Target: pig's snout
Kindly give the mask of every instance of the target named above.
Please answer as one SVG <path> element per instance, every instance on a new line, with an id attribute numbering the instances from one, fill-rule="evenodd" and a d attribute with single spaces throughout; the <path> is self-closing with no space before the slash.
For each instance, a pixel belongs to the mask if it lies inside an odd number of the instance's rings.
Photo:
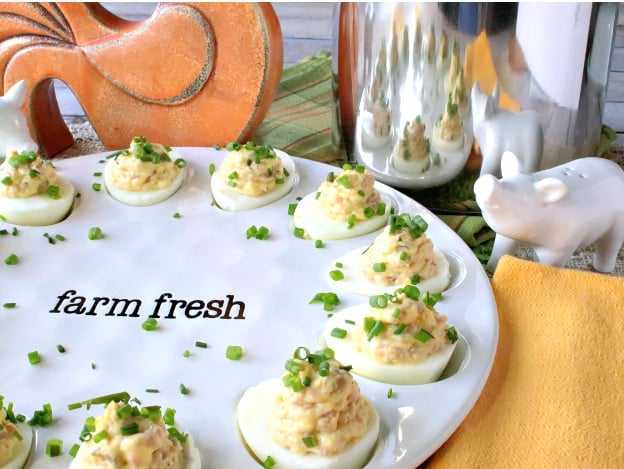
<path id="1" fill-rule="evenodd" d="M 479 205 L 483 204 L 494 205 L 496 204 L 496 199 L 495 195 L 497 186 L 499 182 L 493 175 L 489 174 L 484 174 L 477 179 L 474 185 L 474 191 L 476 198 L 476 200 Z"/>

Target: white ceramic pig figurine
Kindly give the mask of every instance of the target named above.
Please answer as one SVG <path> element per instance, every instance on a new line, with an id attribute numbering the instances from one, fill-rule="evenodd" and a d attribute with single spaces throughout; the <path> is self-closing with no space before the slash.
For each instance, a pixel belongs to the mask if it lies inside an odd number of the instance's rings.
<path id="1" fill-rule="evenodd" d="M 500 178 L 501 172 L 501 157 L 504 151 L 511 151 L 520 159 L 520 173 L 531 173 L 538 170 L 543 150 L 543 131 L 538 114 L 533 111 L 514 111 L 499 108 L 499 99 L 500 91 L 498 83 L 494 88 L 492 96 L 482 92 L 477 82 L 471 90 L 471 97 L 473 117 L 473 133 L 480 147 L 482 155 L 482 162 L 480 175 L 491 174 Z"/>
<path id="2" fill-rule="evenodd" d="M 19 152 L 24 151 L 38 151 L 38 146 L 33 140 L 30 135 L 26 119 L 22 111 L 21 107 L 24 102 L 26 93 L 26 82 L 22 80 L 13 85 L 0 99 L 0 159 L 6 155 L 7 151 L 15 150 Z"/>
<path id="3" fill-rule="evenodd" d="M 617 254 L 624 241 L 624 171 L 613 161 L 596 157 L 586 157 L 532 174 L 523 174 L 518 172 L 519 161 L 512 152 L 504 152 L 502 160 L 503 178 L 498 179 L 488 174 L 479 177 L 474 186 L 477 201 L 486 222 L 496 233 L 492 255 L 487 267 L 492 273 L 503 254 L 513 255 L 518 245 L 533 247 L 540 263 L 559 267 L 563 266 L 576 249 L 595 243 L 594 269 L 607 273 L 614 269 Z"/>

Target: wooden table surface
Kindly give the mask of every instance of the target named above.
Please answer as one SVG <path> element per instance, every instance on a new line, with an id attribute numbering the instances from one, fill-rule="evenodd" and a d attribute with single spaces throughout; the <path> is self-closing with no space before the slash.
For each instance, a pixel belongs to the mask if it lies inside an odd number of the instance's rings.
<path id="1" fill-rule="evenodd" d="M 284 39 L 284 68 L 294 64 L 303 58 L 324 50 L 331 51 L 334 26 L 334 12 L 337 2 L 277 2 L 273 4 L 280 21 Z M 620 3 L 620 12 L 616 33 L 614 49 L 612 54 L 603 121 L 618 133 L 618 144 L 624 145 L 624 3 Z M 142 20 L 150 15 L 157 3 L 120 2 L 102 4 L 114 13 L 131 20 Z M 57 83 L 57 94 L 62 113 L 66 116 L 71 117 L 84 115 L 82 109 L 73 95 L 62 83 Z"/>

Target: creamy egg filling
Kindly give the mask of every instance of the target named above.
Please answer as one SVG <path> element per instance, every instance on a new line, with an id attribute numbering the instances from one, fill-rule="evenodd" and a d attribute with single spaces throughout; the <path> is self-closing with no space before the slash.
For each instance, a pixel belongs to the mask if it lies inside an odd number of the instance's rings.
<path id="1" fill-rule="evenodd" d="M 169 155 L 171 148 L 155 143 L 151 143 L 144 137 L 135 137 L 130 145 L 129 149 L 120 152 L 114 158 L 110 171 L 110 181 L 115 187 L 127 191 L 150 191 L 163 189 L 169 187 L 179 175 L 183 164 L 180 160 L 172 161 Z"/>
<path id="2" fill-rule="evenodd" d="M 333 358 L 333 353 L 331 358 L 320 357 L 320 363 L 314 364 L 305 359 L 290 359 L 285 366 L 291 371 L 282 378 L 284 383 L 273 404 L 269 426 L 272 439 L 281 446 L 297 454 L 316 454 L 327 456 L 338 454 L 366 433 L 370 416 L 373 411 L 371 404 L 360 393 L 359 385 L 353 379 L 349 371 Z"/>
<path id="3" fill-rule="evenodd" d="M 406 214 L 396 216 L 392 216 L 389 223 L 360 258 L 360 268 L 369 281 L 379 285 L 402 285 L 415 284 L 422 280 L 426 280 L 438 274 L 438 268 L 433 243 L 424 232 L 428 226 L 421 216 L 410 217 Z"/>
<path id="4" fill-rule="evenodd" d="M 425 126 L 422 122 L 419 115 L 412 121 L 405 124 L 402 137 L 399 141 L 397 148 L 397 156 L 407 161 L 416 160 L 422 160 L 428 157 L 430 150 L 430 142 L 425 136 Z"/>
<path id="5" fill-rule="evenodd" d="M 434 301 L 429 297 L 426 303 L 419 299 L 419 292 L 413 287 L 406 287 L 402 290 L 408 293 L 400 293 L 396 295 L 382 295 L 371 298 L 369 313 L 364 320 L 363 327 L 355 329 L 353 333 L 353 341 L 358 352 L 369 357 L 378 363 L 389 364 L 414 364 L 422 362 L 431 355 L 443 349 L 457 340 L 457 334 L 454 328 L 447 326 L 447 317 L 438 313 L 433 307 Z"/>
<path id="6" fill-rule="evenodd" d="M 358 166 L 354 169 L 346 164 L 343 170 L 337 177 L 332 171 L 320 186 L 317 193 L 317 202 L 322 211 L 329 217 L 336 220 L 355 222 L 371 218 L 375 215 L 381 200 L 380 192 L 374 187 L 375 180 L 373 175 L 362 166 Z"/>
<path id="7" fill-rule="evenodd" d="M 18 153 L 13 151 L 6 155 L 5 161 L 0 166 L 0 196 L 11 198 L 24 198 L 44 194 L 49 190 L 54 197 L 54 187 L 58 192 L 57 181 L 57 176 L 53 165 L 49 162 L 44 162 L 38 154 L 34 152 L 26 152 Z"/>
<path id="8" fill-rule="evenodd" d="M 239 193 L 246 196 L 256 197 L 275 190 L 278 185 L 284 184 L 285 180 L 289 175 L 282 162 L 273 149 L 267 146 L 256 146 L 251 143 L 244 145 L 236 144 L 232 149 L 223 160 L 220 169 L 221 180 Z"/>
<path id="9" fill-rule="evenodd" d="M 3 467 L 7 463 L 15 458 L 20 451 L 21 445 L 19 433 L 15 425 L 7 419 L 7 414 L 6 409 L 0 406 L 0 467 Z"/>
<path id="10" fill-rule="evenodd" d="M 454 103 L 452 99 L 449 99 L 444 113 L 437 123 L 437 126 L 440 138 L 445 141 L 455 141 L 461 138 L 463 129 L 461 119 L 458 113 L 458 105 Z"/>
<path id="11" fill-rule="evenodd" d="M 103 468 L 130 469 L 184 469 L 183 447 L 179 439 L 169 434 L 158 408 L 153 408 L 155 414 L 143 414 L 124 402 L 112 402 L 107 405 L 103 414 L 95 418 L 94 427 L 90 438 L 82 444 L 71 467 L 82 468 L 99 467 Z"/>
<path id="12" fill-rule="evenodd" d="M 374 106 L 372 114 L 372 126 L 373 134 L 377 136 L 386 137 L 390 135 L 391 127 L 391 113 L 389 108 L 387 102 L 377 101 Z"/>

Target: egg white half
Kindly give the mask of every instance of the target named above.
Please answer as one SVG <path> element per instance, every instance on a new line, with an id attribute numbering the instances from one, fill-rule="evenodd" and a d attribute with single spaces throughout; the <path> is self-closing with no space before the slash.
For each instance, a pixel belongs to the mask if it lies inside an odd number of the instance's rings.
<path id="1" fill-rule="evenodd" d="M 18 225 L 31 226 L 45 226 L 57 223 L 65 218 L 69 212 L 74 202 L 75 188 L 68 180 L 58 176 L 56 184 L 59 188 L 60 197 L 56 199 L 51 198 L 46 194 L 37 195 L 23 198 L 13 198 L 0 196 L 0 213 L 7 222 Z"/>
<path id="2" fill-rule="evenodd" d="M 362 113 L 362 140 L 364 144 L 373 149 L 381 148 L 386 145 L 391 141 L 392 137 L 392 128 L 388 135 L 377 135 L 374 130 L 373 125 L 373 114 L 369 112 Z"/>
<path id="3" fill-rule="evenodd" d="M 271 407 L 269 403 L 273 401 L 281 385 L 281 379 L 272 379 L 261 383 L 248 389 L 241 398 L 238 405 L 236 416 L 239 429 L 244 440 L 250 450 L 261 463 L 270 455 L 275 461 L 274 469 L 360 469 L 369 459 L 379 436 L 380 418 L 374 407 L 368 422 L 368 430 L 359 440 L 351 444 L 342 452 L 333 456 L 325 456 L 313 454 L 298 455 L 279 445 L 270 438 L 269 422 Z"/>
<path id="4" fill-rule="evenodd" d="M 34 450 L 34 431 L 31 427 L 24 423 L 18 423 L 16 426 L 23 439 L 20 443 L 18 452 L 11 461 L 7 462 L 1 469 L 20 469 L 24 468 L 31 454 L 31 451 Z"/>
<path id="5" fill-rule="evenodd" d="M 363 235 L 377 230 L 383 227 L 387 222 L 392 205 L 392 199 L 385 194 L 381 193 L 381 201 L 385 203 L 386 209 L 384 215 L 376 215 L 369 219 L 356 222 L 353 227 L 349 228 L 346 221 L 336 220 L 326 215 L 320 207 L 316 198 L 316 193 L 311 193 L 306 196 L 298 203 L 293 216 L 293 225 L 304 230 L 305 239 L 321 240 L 325 241 L 351 238 Z"/>
<path id="6" fill-rule="evenodd" d="M 275 150 L 277 157 L 281 158 L 283 167 L 290 174 L 285 179 L 283 184 L 277 185 L 274 190 L 259 196 L 246 196 L 241 194 L 222 180 L 219 168 L 214 172 L 211 178 L 211 185 L 213 197 L 220 208 L 229 211 L 242 211 L 254 209 L 267 205 L 280 199 L 290 192 L 295 182 L 296 176 L 296 167 L 293 158 L 289 155 L 281 151 Z"/>
<path id="7" fill-rule="evenodd" d="M 415 364 L 382 364 L 365 355 L 358 352 L 353 343 L 353 336 L 352 331 L 356 328 L 362 328 L 364 319 L 368 315 L 369 305 L 362 304 L 350 307 L 336 313 L 328 319 L 324 328 L 322 338 L 323 345 L 332 348 L 335 354 L 335 358 L 342 363 L 353 366 L 351 372 L 373 380 L 390 384 L 407 385 L 427 384 L 436 381 L 445 369 L 455 349 L 457 342 L 448 345 L 442 350 L 431 355 L 422 362 Z M 332 337 L 331 332 L 336 327 L 347 331 L 346 337 L 342 339 Z M 354 324 L 345 321 L 355 322 Z"/>
<path id="8" fill-rule="evenodd" d="M 441 152 L 446 153 L 452 153 L 461 151 L 466 137 L 463 131 L 458 139 L 450 141 L 444 140 L 441 136 L 441 130 L 438 122 L 435 123 L 433 130 L 431 140 L 432 146 Z"/>
<path id="9" fill-rule="evenodd" d="M 431 159 L 430 154 L 427 154 L 425 158 L 409 160 L 403 158 L 396 152 L 396 147 L 391 156 L 391 162 L 394 168 L 402 172 L 414 175 L 419 175 L 427 171 L 431 166 Z"/>
<path id="10" fill-rule="evenodd" d="M 142 191 L 129 191 L 121 189 L 113 184 L 112 179 L 112 165 L 116 164 L 113 158 L 107 162 L 105 167 L 104 176 L 107 192 L 117 201 L 127 205 L 141 207 L 154 205 L 167 199 L 173 195 L 180 187 L 184 180 L 187 169 L 187 167 L 181 168 L 177 176 L 168 187 L 161 189 Z"/>
<path id="11" fill-rule="evenodd" d="M 327 267 L 327 278 L 333 288 L 346 292 L 359 295 L 372 296 L 387 293 L 393 293 L 396 289 L 405 286 L 401 284 L 386 286 L 371 282 L 363 272 L 360 266 L 360 262 L 361 256 L 366 247 L 363 247 L 350 251 L 336 260 Z M 425 280 L 422 280 L 416 285 L 421 292 L 437 293 L 445 290 L 451 281 L 450 264 L 444 253 L 434 249 L 435 260 L 439 270 L 435 276 Z M 341 280 L 333 280 L 328 273 L 335 270 L 340 270 L 345 277 Z M 336 267 L 336 264 L 342 264 L 341 268 Z"/>

